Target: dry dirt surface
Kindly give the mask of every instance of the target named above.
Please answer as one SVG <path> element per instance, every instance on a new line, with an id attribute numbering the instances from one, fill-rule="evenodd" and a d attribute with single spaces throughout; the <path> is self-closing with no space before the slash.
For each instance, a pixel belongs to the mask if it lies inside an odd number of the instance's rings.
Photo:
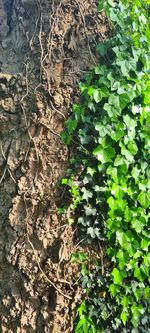
<path id="1" fill-rule="evenodd" d="M 105 39 L 108 31 L 108 24 L 103 14 L 97 14 L 96 0 L 0 0 L 0 333 L 73 333 L 73 322 L 75 315 L 75 308 L 80 301 L 81 293 L 76 282 L 79 274 L 77 265 L 70 263 L 70 256 L 72 252 L 77 250 L 76 231 L 68 225 L 65 217 L 61 218 L 57 213 L 57 208 L 61 200 L 61 192 L 59 188 L 59 182 L 65 173 L 68 165 L 68 149 L 62 144 L 59 135 L 63 128 L 65 120 L 68 116 L 72 103 L 78 99 L 78 83 L 85 74 L 97 61 L 95 47 L 98 42 Z"/>

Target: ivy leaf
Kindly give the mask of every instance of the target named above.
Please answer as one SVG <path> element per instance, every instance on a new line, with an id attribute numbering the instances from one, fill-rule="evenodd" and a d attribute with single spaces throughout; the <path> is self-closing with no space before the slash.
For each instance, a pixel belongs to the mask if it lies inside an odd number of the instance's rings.
<path id="1" fill-rule="evenodd" d="M 91 237 L 91 238 L 95 239 L 93 238 L 99 237 L 100 233 L 99 232 L 99 228 L 96 228 L 90 227 L 88 228 L 87 229 L 87 235 L 88 233 Z"/>
<path id="2" fill-rule="evenodd" d="M 110 146 L 105 148 L 102 148 L 101 145 L 99 146 L 93 151 L 93 155 L 96 156 L 99 161 L 101 161 L 101 163 L 106 163 L 111 161 L 113 157 L 114 159 L 115 155 L 115 150 L 114 148 Z"/>
<path id="3" fill-rule="evenodd" d="M 93 176 L 96 172 L 96 169 L 95 168 L 87 167 L 87 174 L 90 174 L 93 178 Z"/>
<path id="4" fill-rule="evenodd" d="M 150 206 L 150 191 L 146 192 L 141 191 L 139 195 L 138 196 L 138 200 L 142 207 L 146 209 Z"/>
<path id="5" fill-rule="evenodd" d="M 91 205 L 87 205 L 89 206 L 84 206 L 85 212 L 87 217 L 88 216 L 92 216 L 90 215 L 95 216 L 97 212 L 96 208 L 95 208 Z"/>
<path id="6" fill-rule="evenodd" d="M 93 97 L 96 103 L 99 103 L 101 100 L 102 99 L 101 96 L 99 89 L 96 89 L 94 92 Z"/>
<path id="7" fill-rule="evenodd" d="M 124 122 L 128 128 L 134 129 L 137 125 L 137 122 L 134 120 L 128 115 L 124 115 L 123 118 Z"/>
<path id="8" fill-rule="evenodd" d="M 119 166 L 123 164 L 124 163 L 124 159 L 121 155 L 117 155 L 117 156 L 114 162 L 114 166 Z"/>
<path id="9" fill-rule="evenodd" d="M 138 150 L 138 148 L 135 142 L 129 142 L 128 146 L 128 150 L 130 151 L 133 156 L 137 154 Z"/>
<path id="10" fill-rule="evenodd" d="M 121 151 L 122 155 L 124 155 L 128 161 L 132 163 L 134 160 L 134 158 L 132 154 L 129 150 L 124 147 L 126 146 L 122 146 Z"/>
<path id="11" fill-rule="evenodd" d="M 148 285 L 144 290 L 144 295 L 145 299 L 150 299 L 150 289 Z"/>
<path id="12" fill-rule="evenodd" d="M 95 128 L 99 133 L 101 137 L 105 137 L 108 131 L 107 126 L 105 126 L 101 123 L 96 123 L 95 126 Z"/>
<path id="13" fill-rule="evenodd" d="M 142 269 L 141 271 L 140 267 L 136 267 L 134 271 L 134 277 L 136 277 L 139 281 L 143 282 L 145 279 L 145 274 L 143 274 Z"/>
<path id="14" fill-rule="evenodd" d="M 104 9 L 105 1 L 106 0 L 103 0 L 99 1 L 98 5 L 97 9 L 98 7 L 98 11 L 100 11 Z"/>
<path id="15" fill-rule="evenodd" d="M 113 284 L 112 283 L 109 287 L 109 290 L 114 298 L 115 294 L 116 295 L 119 289 L 119 287 L 117 285 Z"/>
<path id="16" fill-rule="evenodd" d="M 124 136 L 124 133 L 123 129 L 119 128 L 117 130 L 117 126 L 116 125 L 116 130 L 111 132 L 110 135 L 110 136 L 113 140 L 117 142 L 118 141 Z"/>
<path id="17" fill-rule="evenodd" d="M 78 220 L 78 224 L 80 224 L 84 226 L 84 227 L 88 225 L 88 221 L 84 218 L 83 217 L 79 217 Z"/>
<path id="18" fill-rule="evenodd" d="M 77 333 L 79 331 L 80 333 L 79 328 L 81 330 L 82 327 L 82 332 L 84 333 L 88 332 L 88 322 L 85 315 L 82 314 L 80 317 L 80 319 L 76 328 Z"/>
<path id="19" fill-rule="evenodd" d="M 67 145 L 69 145 L 71 141 L 71 135 L 65 131 L 64 131 L 60 133 L 60 137 L 63 142 Z"/>
<path id="20" fill-rule="evenodd" d="M 123 245 L 124 238 L 124 234 L 122 230 L 117 230 L 116 235 L 116 237 L 118 241 L 121 246 Z"/>
<path id="21" fill-rule="evenodd" d="M 125 309 L 122 311 L 122 312 L 120 317 L 124 325 L 126 325 L 126 323 L 128 318 L 128 314 Z"/>
<path id="22" fill-rule="evenodd" d="M 123 76 L 127 77 L 129 74 L 129 69 L 128 62 L 125 60 L 117 60 L 116 63 L 119 67 L 120 66 Z M 113 47 L 113 51 L 116 51 L 114 49 Z"/>
<path id="23" fill-rule="evenodd" d="M 72 133 L 76 128 L 77 124 L 77 120 L 75 119 L 71 119 L 71 118 L 66 121 L 66 126 L 69 134 L 73 134 Z"/>
<path id="24" fill-rule="evenodd" d="M 109 104 L 110 103 L 105 103 L 103 109 L 107 112 L 108 116 L 112 119 L 112 118 L 116 120 L 118 115 L 120 115 L 120 110 L 115 108 L 115 107 Z"/>
<path id="25" fill-rule="evenodd" d="M 88 201 L 88 199 L 93 197 L 93 193 L 85 188 L 84 186 L 81 190 L 83 192 L 82 199 Z"/>
<path id="26" fill-rule="evenodd" d="M 115 106 L 115 108 L 120 110 L 120 100 L 118 95 L 112 94 L 111 94 L 108 100 L 108 103 L 111 105 Z"/>
<path id="27" fill-rule="evenodd" d="M 137 219 L 133 219 L 131 222 L 133 228 L 133 230 L 134 228 L 137 233 L 141 233 L 142 229 L 143 230 L 145 223 L 144 223 L 138 219 L 137 221 Z"/>
<path id="28" fill-rule="evenodd" d="M 111 9 L 110 10 L 110 19 L 113 21 L 118 23 L 119 25 L 120 19 L 118 18 L 118 14 L 115 10 Z"/>
<path id="29" fill-rule="evenodd" d="M 84 109 L 81 105 L 75 104 L 73 106 L 73 113 L 74 111 L 76 121 L 79 122 L 82 117 L 83 117 L 84 113 Z"/>
<path id="30" fill-rule="evenodd" d="M 101 56 L 105 56 L 107 53 L 108 49 L 110 46 L 110 42 L 108 39 L 106 42 L 100 43 L 97 45 L 96 49 L 98 53 L 100 53 Z"/>
<path id="31" fill-rule="evenodd" d="M 140 168 L 139 170 L 137 166 L 134 166 L 131 173 L 132 177 L 136 180 L 140 179 L 139 178 L 140 172 L 141 174 Z"/>
<path id="32" fill-rule="evenodd" d="M 100 89 L 95 89 L 93 95 L 93 97 L 96 103 L 99 103 L 103 98 L 108 96 L 109 95 L 109 91 L 108 91 L 107 87 L 103 86 L 105 87 L 98 88 Z"/>
<path id="33" fill-rule="evenodd" d="M 130 102 L 130 98 L 128 94 L 126 93 L 122 93 L 124 94 L 120 94 L 119 98 L 119 102 L 121 110 L 123 110 Z"/>
<path id="34" fill-rule="evenodd" d="M 125 272 L 120 270 L 120 271 L 116 268 L 114 268 L 112 272 L 114 284 L 121 285 L 123 280 L 127 275 Z"/>
<path id="35" fill-rule="evenodd" d="M 129 256 L 127 252 L 120 249 L 117 254 L 116 256 L 119 260 L 119 267 L 122 271 L 126 265 L 128 261 Z"/>
<path id="36" fill-rule="evenodd" d="M 143 306 L 141 305 L 137 305 L 135 304 L 137 303 L 133 304 L 131 308 L 132 316 L 132 320 L 131 320 L 134 327 L 137 328 L 138 326 L 141 314 L 145 313 L 144 312 Z"/>
<path id="37" fill-rule="evenodd" d="M 150 240 L 148 239 L 142 238 L 141 243 L 141 249 L 145 250 L 143 251 L 148 251 L 148 247 L 150 246 Z"/>

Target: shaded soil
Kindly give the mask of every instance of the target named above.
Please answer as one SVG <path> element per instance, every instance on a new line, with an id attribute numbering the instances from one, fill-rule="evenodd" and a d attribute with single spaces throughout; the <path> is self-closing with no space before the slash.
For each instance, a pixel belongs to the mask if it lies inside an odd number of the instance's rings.
<path id="1" fill-rule="evenodd" d="M 71 333 L 73 329 L 74 310 L 81 297 L 81 292 L 76 283 L 79 275 L 78 266 L 70 262 L 70 254 L 79 248 L 76 239 L 76 231 L 68 225 L 65 217 L 61 218 L 57 213 L 57 207 L 61 199 L 61 192 L 59 188 L 59 182 L 67 169 L 69 153 L 67 148 L 60 142 L 59 134 L 70 111 L 71 104 L 78 99 L 78 82 L 97 61 L 97 56 L 95 52 L 95 45 L 106 37 L 109 27 L 104 15 L 96 13 L 96 0 L 51 0 L 0 0 L 0 324 L 0 332 L 5 333 L 58 333 L 62 332 Z"/>

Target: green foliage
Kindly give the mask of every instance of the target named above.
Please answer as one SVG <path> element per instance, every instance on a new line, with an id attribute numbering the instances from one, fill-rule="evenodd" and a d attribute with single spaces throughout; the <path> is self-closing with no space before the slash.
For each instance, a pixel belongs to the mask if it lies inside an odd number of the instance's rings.
<path id="1" fill-rule="evenodd" d="M 103 331 L 97 329 L 94 324 L 91 318 L 89 318 L 88 314 L 88 310 L 86 305 L 85 302 L 83 302 L 78 309 L 78 314 L 80 319 L 76 327 L 75 333 L 100 333 Z"/>
<path id="2" fill-rule="evenodd" d="M 124 325 L 124 332 L 131 332 L 133 328 L 138 328 L 140 332 L 148 332 L 149 326 L 148 314 L 150 309 L 150 296 L 149 279 L 150 256 L 148 252 L 150 244 L 150 237 L 148 225 L 150 218 L 150 87 L 150 36 L 149 1 L 144 0 L 126 1 L 99 0 L 98 10 L 104 10 L 112 22 L 114 34 L 110 40 L 98 46 L 97 50 L 101 57 L 101 64 L 93 69 L 87 76 L 84 82 L 80 83 L 81 95 L 81 105 L 74 105 L 72 116 L 66 123 L 66 130 L 61 136 L 65 143 L 70 143 L 72 139 L 77 142 L 77 152 L 71 177 L 63 182 L 69 186 L 72 197 L 71 211 L 75 210 L 81 237 L 89 244 L 107 244 L 107 256 L 112 264 L 103 277 L 100 263 L 89 269 L 84 261 L 82 264 L 81 277 L 82 286 L 88 295 L 86 300 L 78 310 L 78 322 L 75 329 L 75 333 L 88 332 L 121 332 Z M 82 164 L 82 171 L 76 183 L 75 179 L 75 168 Z"/>

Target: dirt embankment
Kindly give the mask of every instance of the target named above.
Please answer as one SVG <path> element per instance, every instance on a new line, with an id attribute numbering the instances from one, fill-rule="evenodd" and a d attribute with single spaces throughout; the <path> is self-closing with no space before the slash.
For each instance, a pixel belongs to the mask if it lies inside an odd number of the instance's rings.
<path id="1" fill-rule="evenodd" d="M 68 115 L 71 105 L 78 95 L 77 85 L 80 79 L 96 61 L 95 45 L 106 37 L 108 26 L 103 14 L 97 14 L 95 0 L 49 0 L 0 0 L 0 332 L 5 333 L 58 333 L 62 332 L 71 333 L 74 309 L 80 297 L 80 291 L 75 284 L 78 274 L 77 267 L 69 262 L 71 252 L 77 249 L 73 230 L 66 223 L 65 219 L 61 220 L 57 213 L 57 209 L 60 193 L 57 184 L 66 171 L 68 160 L 68 149 L 60 142 L 59 133 L 63 128 L 64 120 Z"/>

